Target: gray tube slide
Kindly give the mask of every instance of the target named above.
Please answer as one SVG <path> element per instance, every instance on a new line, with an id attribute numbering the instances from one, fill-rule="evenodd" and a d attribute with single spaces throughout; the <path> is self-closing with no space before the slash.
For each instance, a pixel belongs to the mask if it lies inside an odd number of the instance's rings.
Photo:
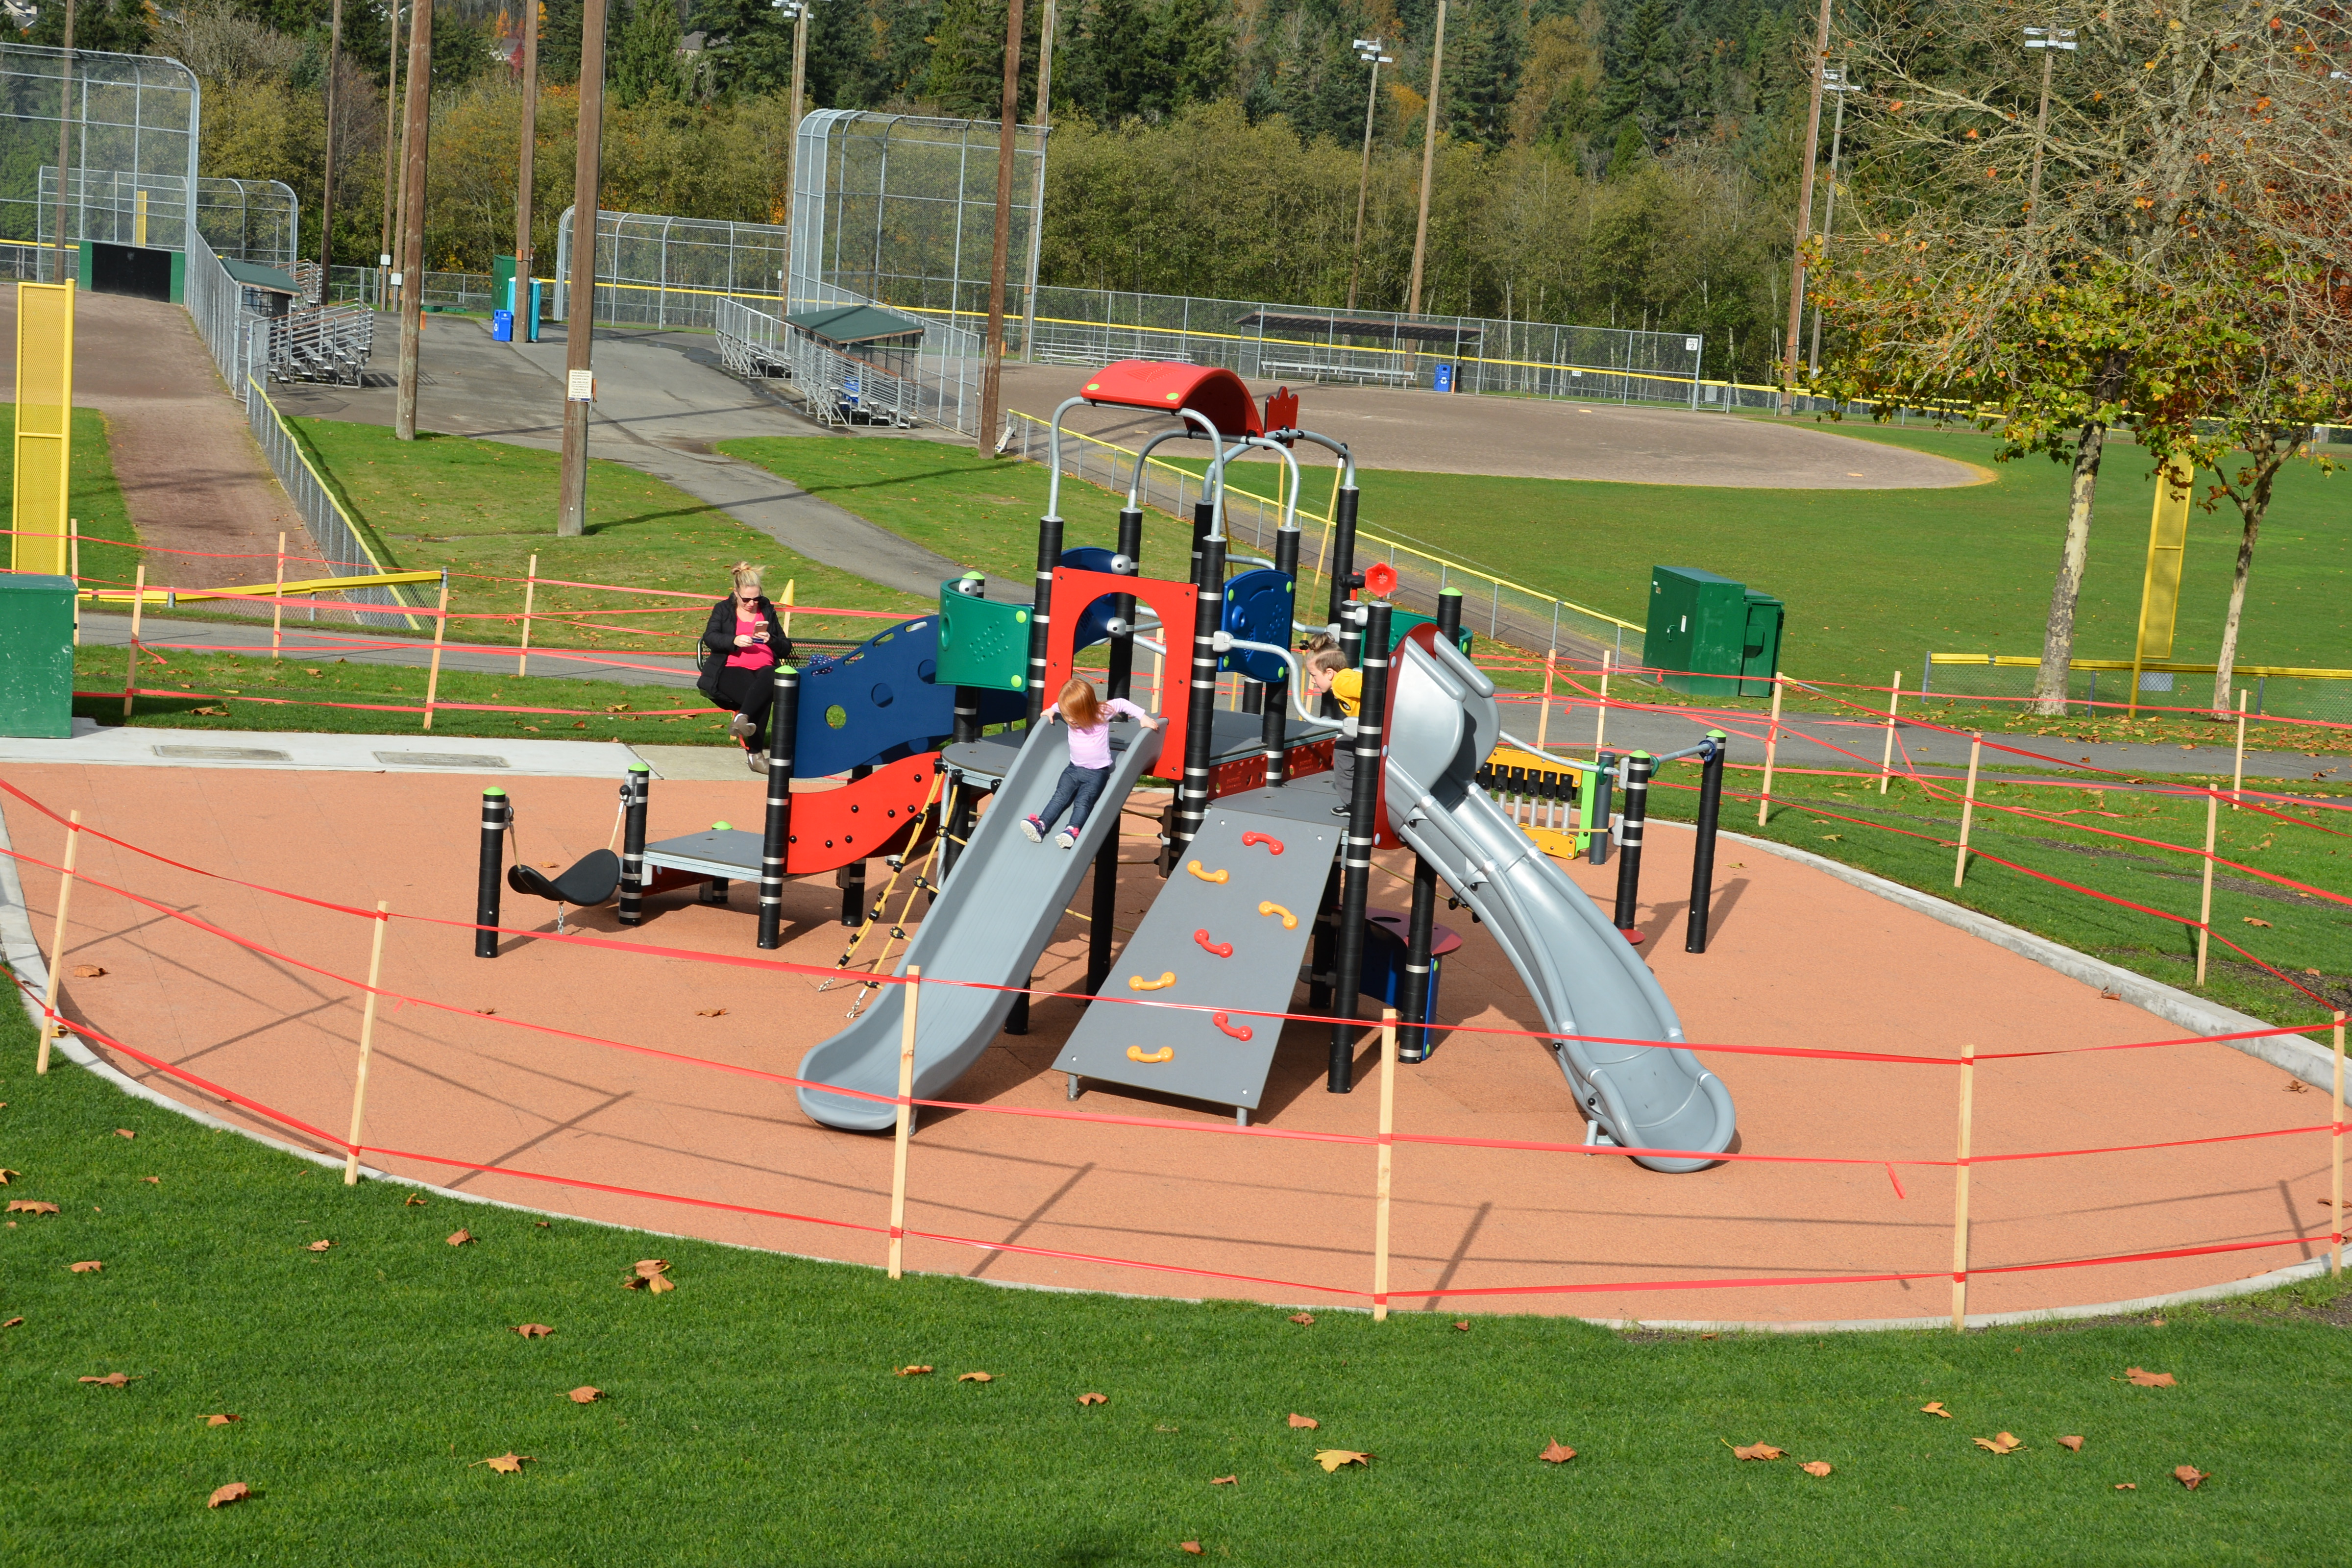
<path id="1" fill-rule="evenodd" d="M 1492 750 L 1500 730 L 1492 682 L 1454 647 L 1439 641 L 1425 648 L 1418 641 L 1400 645 L 1385 776 L 1387 808 L 1392 827 L 1475 912 L 1507 953 L 1551 1031 L 1620 1039 L 1681 1042 L 1677 1016 L 1645 963 L 1582 891 L 1536 847 L 1474 781 L 1476 769 Z M 1717 1152 L 1728 1148 L 1736 1131 L 1734 1106 L 1726 1086 L 1688 1050 L 1566 1039 L 1550 1046 L 1579 1108 L 1622 1146 Z M 1683 1173 L 1705 1169 L 1707 1160 L 1634 1156 L 1654 1171 Z"/>
<path id="2" fill-rule="evenodd" d="M 1057 722 L 1034 725 L 894 973 L 919 964 L 925 979 L 977 981 L 994 985 L 1024 984 L 1108 834 L 1116 831 L 1122 804 L 1136 781 L 1159 754 L 1161 735 L 1119 717 L 1114 720 L 1112 775 L 1073 850 L 1029 842 L 1020 830 L 1021 818 L 1042 811 L 1067 760 L 1067 731 Z M 1000 1032 L 1014 999 L 1012 992 L 926 984 L 918 1010 L 914 1092 L 919 1099 L 937 1097 L 962 1075 Z M 887 1096 L 896 1096 L 906 986 L 885 987 L 850 1027 L 813 1047 L 797 1074 L 814 1082 Z M 803 1111 L 824 1125 L 845 1130 L 882 1131 L 895 1126 L 895 1106 L 803 1087 L 797 1093 Z"/>

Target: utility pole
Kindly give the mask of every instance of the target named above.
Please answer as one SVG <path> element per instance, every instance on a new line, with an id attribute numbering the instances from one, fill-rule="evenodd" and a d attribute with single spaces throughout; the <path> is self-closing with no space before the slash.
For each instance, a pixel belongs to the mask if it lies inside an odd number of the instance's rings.
<path id="1" fill-rule="evenodd" d="M 2075 30 L 2052 26 L 2023 28 L 2023 44 L 2026 48 L 2042 52 L 2042 68 L 2027 208 L 2029 227 L 2037 215 L 2055 53 L 2076 51 Z"/>
<path id="2" fill-rule="evenodd" d="M 63 283 L 74 279 L 79 268 L 68 268 L 67 262 L 68 245 L 66 224 L 68 172 L 70 145 L 70 132 L 74 118 L 72 110 L 74 44 L 76 0 L 67 0 L 65 14 L 59 114 L 59 134 L 56 213 L 57 271 L 53 281 Z M 188 220 L 193 225 L 194 218 L 192 201 Z"/>
<path id="3" fill-rule="evenodd" d="M 335 166 L 341 0 L 333 0 L 331 16 L 331 37 L 327 73 L 322 186 L 320 222 L 321 235 L 319 256 L 320 279 L 318 303 L 322 309 L 329 301 L 332 247 L 332 223 L 336 170 Z"/>
<path id="4" fill-rule="evenodd" d="M 424 262 L 424 216 L 429 132 L 429 97 L 431 83 L 432 5 L 425 0 L 417 0 L 411 29 L 409 65 L 403 138 L 404 158 L 401 247 L 402 288 L 398 385 L 395 406 L 395 437 L 402 441 L 415 440 L 421 342 L 422 272 Z"/>
<path id="5" fill-rule="evenodd" d="M 1023 0 L 1010 0 L 1003 70 L 989 307 L 982 375 L 979 449 L 984 457 L 993 452 L 1000 411 L 1004 337 L 1004 311 L 1010 231 L 1010 209 L 1018 110 L 1018 92 L 1022 44 Z"/>
<path id="6" fill-rule="evenodd" d="M 540 0 L 521 0 L 526 20 L 522 47 L 521 109 L 518 185 L 515 292 L 509 307 L 519 317 L 530 310 L 530 289 L 534 266 L 533 245 L 536 115 L 538 96 L 538 26 Z M 522 341 L 535 341 L 536 321 Z"/>
<path id="7" fill-rule="evenodd" d="M 1808 128 L 1794 247 L 1787 331 L 1783 345 L 1783 372 L 1780 413 L 1793 416 L 1805 279 L 1804 251 L 1811 226 L 1819 128 L 1831 20 L 1832 0 L 1822 0 L 1816 48 L 1812 64 Z"/>
<path id="8" fill-rule="evenodd" d="M 1028 275 L 1024 293 L 1023 361 L 1033 362 L 1037 288 L 1036 276 L 1042 246 L 1045 203 L 1045 156 L 1043 145 L 1035 161 L 1035 178 Z M 1049 134 L 1051 69 L 1057 19 L 1056 0 L 1046 0 L 1041 26 L 1041 51 L 1033 121 Z"/>
<path id="9" fill-rule="evenodd" d="M 606 0 L 583 0 L 572 237 L 566 321 L 566 377 L 558 535 L 570 538 L 583 533 L 588 435 L 593 398 L 593 350 L 596 245 L 600 216 L 601 130 L 605 68 Z"/>
<path id="10" fill-rule="evenodd" d="M 1828 185 L 1823 203 L 1822 247 L 1825 257 L 1833 229 L 1833 212 L 1842 143 L 1843 106 L 1845 94 L 1853 89 L 1846 69 L 1823 71 L 1825 89 L 1838 94 L 1833 120 L 1832 151 Z M 1817 302 L 1813 306 L 1809 368 L 1817 374 L 1819 370 L 1822 332 L 1822 310 Z"/>
<path id="11" fill-rule="evenodd" d="M 1395 64 L 1393 58 L 1384 55 L 1384 41 L 1355 39 L 1352 46 L 1360 61 L 1370 63 L 1371 69 L 1363 140 L 1362 160 L 1348 308 L 1350 311 L 1356 308 L 1367 205 L 1370 165 L 1377 96 L 1378 70 L 1382 64 Z"/>
<path id="12" fill-rule="evenodd" d="M 798 130 L 804 100 L 806 46 L 810 0 L 771 0 L 772 6 L 794 23 L 788 137 L 785 163 L 787 247 L 787 267 L 781 290 L 782 313 L 789 315 L 793 308 L 791 287 L 793 265 L 792 251 L 796 237 L 797 168 Z"/>
<path id="13" fill-rule="evenodd" d="M 400 60 L 400 0 L 391 0 L 383 185 L 383 205 L 380 240 L 378 307 L 384 307 L 394 249 L 393 226 L 397 188 L 395 182 L 395 115 L 399 91 Z"/>
<path id="14" fill-rule="evenodd" d="M 1447 7 L 1446 0 L 1439 0 L 1432 58 L 1431 76 L 1424 132 L 1424 144 L 1415 242 L 1410 279 L 1408 315 L 1419 316 L 1421 310 L 1429 210 L 1433 185 L 1434 143 L 1436 132 Z"/>

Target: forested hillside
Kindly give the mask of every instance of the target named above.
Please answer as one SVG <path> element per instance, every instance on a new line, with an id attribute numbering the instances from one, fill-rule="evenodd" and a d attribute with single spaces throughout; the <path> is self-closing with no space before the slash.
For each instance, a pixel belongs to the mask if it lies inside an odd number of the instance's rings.
<path id="1" fill-rule="evenodd" d="M 1424 310 L 1705 331 L 1710 366 L 1762 374 L 1781 310 L 1805 105 L 1803 15 L 1790 0 L 1462 0 L 1449 6 Z M 1410 266 L 1436 0 L 1065 0 L 1056 23 L 1044 280 L 1088 287 L 1335 304 L 1346 301 L 1370 79 L 1350 40 L 1378 36 L 1394 58 L 1370 103 L 1373 154 L 1360 303 L 1402 309 Z M 764 0 L 613 0 L 605 205 L 767 222 L 782 216 L 791 29 Z M 328 0 L 201 0 L 163 18 L 136 0 L 89 0 L 77 23 L 82 44 L 184 58 L 205 81 L 205 172 L 287 179 L 313 214 L 320 196 Z M 809 105 L 993 118 L 1001 91 L 1003 0 L 815 0 L 810 36 Z M 491 253 L 510 249 L 519 103 L 509 59 L 520 14 L 492 0 L 459 0 L 436 10 L 436 102 L 428 243 L 435 268 L 486 271 Z M 342 259 L 372 258 L 380 243 L 388 18 L 384 0 L 346 0 L 347 71 L 335 247 Z M 543 0 L 538 191 L 541 250 L 551 258 L 553 217 L 570 200 L 581 0 Z M 1043 0 L 1027 0 L 1024 113 L 1032 117 Z M 53 43 L 62 8 L 51 0 L 29 37 Z"/>

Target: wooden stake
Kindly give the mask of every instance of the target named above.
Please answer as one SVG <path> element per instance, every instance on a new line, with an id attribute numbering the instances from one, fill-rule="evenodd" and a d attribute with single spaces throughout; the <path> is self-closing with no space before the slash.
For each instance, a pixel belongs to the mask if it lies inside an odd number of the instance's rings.
<path id="1" fill-rule="evenodd" d="M 2206 983 L 2215 848 L 2218 820 L 2219 792 L 2208 791 L 2208 818 L 2204 847 L 2205 854 L 2202 871 L 2200 918 L 2197 937 L 2197 962 L 2196 984 L 2201 988 Z"/>
<path id="2" fill-rule="evenodd" d="M 912 965 L 907 971 L 898 1071 L 888 1237 L 887 1270 L 890 1279 L 902 1278 L 903 1233 L 908 1151 L 912 1117 L 911 1098 L 915 1061 L 920 967 Z"/>
<path id="3" fill-rule="evenodd" d="M 1773 680 L 1772 700 L 1768 734 L 1767 753 L 1763 773 L 1759 811 L 1759 826 L 1769 824 L 1772 778 L 1776 762 L 1777 742 L 1782 706 L 1783 685 L 1780 674 L 1776 671 Z"/>
<path id="4" fill-rule="evenodd" d="M 2334 1013 L 2333 1054 L 2332 1144 L 2331 1152 L 2334 1246 L 2331 1273 L 2340 1277 L 2343 1268 L 2344 1246 L 2344 1089 L 2346 1049 L 2346 1013 L 2340 1009 Z"/>
<path id="5" fill-rule="evenodd" d="M 534 552 L 530 558 L 527 568 L 526 593 L 520 649 L 519 657 L 517 672 L 518 678 L 526 675 L 535 599 L 535 584 L 537 556 Z"/>
<path id="6" fill-rule="evenodd" d="M 144 599 L 145 565 L 142 562 L 136 570 L 125 687 L 123 693 L 122 718 L 126 722 L 132 717 L 139 667 L 139 644 Z"/>
<path id="7" fill-rule="evenodd" d="M 1548 749 L 1548 728 L 1552 699 L 1556 667 L 1556 650 L 1548 650 L 1545 658 L 1545 668 L 1542 690 L 1542 701 L 1538 716 L 1537 744 L 1539 752 Z"/>
<path id="8" fill-rule="evenodd" d="M 1396 1010 L 1391 1006 L 1382 1013 L 1379 1110 L 1379 1138 L 1376 1190 L 1372 1316 L 1375 1321 L 1384 1321 L 1388 1314 L 1393 1114 L 1393 1085 L 1397 1051 Z"/>
<path id="9" fill-rule="evenodd" d="M 1958 848 L 1953 884 L 1956 889 L 1962 887 L 1967 863 L 1981 746 L 1981 732 L 1972 735 L 1972 745 L 1965 792 L 1963 815 Z"/>
<path id="10" fill-rule="evenodd" d="M 349 1134 L 345 1185 L 356 1185 L 365 1097 L 372 1050 L 372 1035 L 375 1016 L 384 933 L 388 921 L 386 901 L 378 900 L 373 923 L 366 994 L 364 1001 Z"/>
<path id="11" fill-rule="evenodd" d="M 276 661 L 282 658 L 282 616 L 286 558 L 286 535 L 282 531 L 278 537 L 278 548 L 276 561 L 276 585 L 273 596 L 272 658 Z"/>
<path id="12" fill-rule="evenodd" d="M 2242 785 L 2246 718 L 2246 692 L 2241 688 L 2237 694 L 2237 708 L 2232 792 L 2233 810 L 2239 809 L 2242 803 Z"/>
<path id="13" fill-rule="evenodd" d="M 68 829 L 44 996 L 42 1028 L 37 1054 L 37 1075 L 47 1074 L 52 1040 L 59 1031 L 56 1005 L 61 982 L 68 915 L 77 861 L 80 822 L 79 810 L 69 813 Z"/>
<path id="14" fill-rule="evenodd" d="M 1600 679 L 1600 698 L 1596 709 L 1596 733 L 1595 743 L 1596 763 L 1605 742 L 1605 729 L 1610 679 L 1613 663 L 1613 650 L 1604 649 L 1601 655 Z"/>
<path id="15" fill-rule="evenodd" d="M 1961 1058 L 1955 1201 L 1952 1324 L 1956 1333 L 1965 1331 L 1967 1279 L 1969 1268 L 1970 1146 L 1972 1113 L 1974 1045 L 1964 1045 Z"/>
<path id="16" fill-rule="evenodd" d="M 1895 748 L 1903 670 L 1895 671 L 1891 689 L 1882 766 L 1881 795 L 1887 795 L 1892 774 L 1892 755 Z"/>
<path id="17" fill-rule="evenodd" d="M 449 595 L 448 578 L 445 571 L 442 580 L 430 663 L 422 728 L 429 731 L 432 728 L 435 704 L 446 623 Z"/>

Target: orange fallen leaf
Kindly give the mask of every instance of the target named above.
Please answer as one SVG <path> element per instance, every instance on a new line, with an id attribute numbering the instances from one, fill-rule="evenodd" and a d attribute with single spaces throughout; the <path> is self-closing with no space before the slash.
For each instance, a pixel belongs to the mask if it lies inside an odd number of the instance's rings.
<path id="1" fill-rule="evenodd" d="M 2137 1490 L 2136 1483 L 2116 1483 L 2112 1489 L 2124 1490 Z"/>
<path id="2" fill-rule="evenodd" d="M 959 1375 L 958 1381 L 985 1384 L 992 1381 L 992 1374 L 983 1371 L 974 1371 Z"/>
<path id="3" fill-rule="evenodd" d="M 467 1468 L 478 1465 L 487 1466 L 497 1473 L 518 1473 L 524 1463 L 534 1462 L 535 1457 L 519 1455 L 510 1451 L 507 1454 L 473 1462 Z"/>
<path id="4" fill-rule="evenodd" d="M 1991 1439 L 1980 1437 L 1972 1439 L 1976 1446 L 1996 1454 L 2007 1454 L 2021 1448 L 2023 1445 L 2011 1433 L 2003 1431 Z"/>
<path id="5" fill-rule="evenodd" d="M 671 1266 L 667 1260 L 656 1259 L 643 1259 L 634 1264 L 634 1272 L 640 1278 L 650 1279 L 667 1272 Z"/>
<path id="6" fill-rule="evenodd" d="M 2122 1000 L 2122 994 L 2119 991 L 2110 990 L 2101 990 L 2100 998 L 2104 1000 Z"/>
<path id="7" fill-rule="evenodd" d="M 404 1201 L 404 1206 L 425 1206 L 428 1201 L 419 1194 L 412 1192 L 407 1194 Z"/>
<path id="8" fill-rule="evenodd" d="M 476 1240 L 467 1230 L 461 1228 L 446 1237 L 446 1244 L 454 1247 L 470 1244 Z"/>
<path id="9" fill-rule="evenodd" d="M 2245 923 L 2251 926 L 2264 928 L 2271 928 L 2272 922 L 2251 916 L 2242 917 Z"/>
<path id="10" fill-rule="evenodd" d="M 1745 1447 L 1733 1447 L 1733 1451 L 1737 1458 L 1743 1460 L 1777 1460 L 1784 1456 L 1784 1450 L 1765 1443 L 1759 1442 Z"/>
<path id="11" fill-rule="evenodd" d="M 1832 1473 L 1832 1466 L 1826 1462 L 1815 1460 L 1804 1463 L 1801 1468 L 1803 1472 L 1817 1478 L 1825 1478 Z"/>
<path id="12" fill-rule="evenodd" d="M 1227 1475 L 1227 1476 L 1212 1479 L 1210 1484 L 1214 1485 L 1236 1485 L 1238 1479 L 1237 1475 Z"/>
<path id="13" fill-rule="evenodd" d="M 208 1426 L 216 1427 L 242 1421 L 241 1415 L 228 1413 L 208 1414 L 204 1419 Z"/>
<path id="14" fill-rule="evenodd" d="M 896 1375 L 902 1377 L 929 1374 L 935 1371 L 931 1365 L 912 1364 L 897 1369 Z"/>
<path id="15" fill-rule="evenodd" d="M 1089 1405 L 1106 1404 L 1108 1401 L 1107 1396 L 1098 1393 L 1087 1392 L 1076 1396 L 1076 1403 L 1083 1407 Z"/>
<path id="16" fill-rule="evenodd" d="M 102 966 L 92 964 L 80 964 L 73 967 L 71 973 L 76 978 L 89 979 L 102 977 L 109 972 Z"/>
<path id="17" fill-rule="evenodd" d="M 99 1376 L 83 1376 L 79 1379 L 79 1383 L 99 1384 L 118 1388 L 124 1387 L 132 1378 L 119 1372 Z"/>
<path id="18" fill-rule="evenodd" d="M 160 1186 L 160 1176 L 150 1175 L 140 1177 L 141 1182 Z"/>
<path id="19" fill-rule="evenodd" d="M 1316 1321 L 1311 1313 L 1302 1312 L 1290 1315 L 1288 1321 L 1306 1326 L 1311 1326 Z"/>
<path id="20" fill-rule="evenodd" d="M 1921 1407 L 1921 1412 L 1948 1419 L 1952 1419 L 1952 1414 L 1938 1401 L 1928 1403 Z"/>
<path id="21" fill-rule="evenodd" d="M 2173 1472 L 2174 1478 L 2182 1483 L 2185 1488 L 2193 1490 L 2205 1479 L 2210 1479 L 2210 1474 L 2200 1471 L 2189 1465 L 2180 1465 Z"/>
<path id="22" fill-rule="evenodd" d="M 1699 1339 L 1703 1341 L 1710 1341 L 1717 1339 L 1719 1335 L 1716 1332 L 1706 1332 L 1699 1335 Z"/>
<path id="23" fill-rule="evenodd" d="M 1335 1449 L 1318 1450 L 1315 1458 L 1328 1473 L 1334 1473 L 1341 1467 L 1351 1465 L 1368 1468 L 1370 1459 L 1376 1456 L 1368 1452 Z"/>
<path id="24" fill-rule="evenodd" d="M 706 1017 L 721 1017 L 727 1016 L 729 1010 L 723 1007 L 700 1009 L 697 1010 L 696 1016 Z"/>
<path id="25" fill-rule="evenodd" d="M 602 1397 L 602 1391 L 591 1385 L 583 1385 L 570 1391 L 568 1397 L 571 1401 L 576 1404 L 585 1405 L 593 1403 Z"/>
<path id="26" fill-rule="evenodd" d="M 104 1267 L 102 1261 L 96 1260 L 76 1261 L 69 1265 L 69 1271 L 77 1273 L 91 1273 L 101 1271 Z"/>
<path id="27" fill-rule="evenodd" d="M 533 1322 L 515 1326 L 512 1331 L 526 1339 L 550 1336 L 554 1331 L 551 1326 Z"/>
<path id="28" fill-rule="evenodd" d="M 1577 1453 L 1573 1448 L 1560 1444 L 1556 1439 L 1548 1441 L 1547 1447 L 1538 1454 L 1539 1460 L 1555 1465 L 1564 1463 L 1574 1458 Z"/>
<path id="29" fill-rule="evenodd" d="M 1202 1555 L 1205 1552 L 1199 1541 L 1186 1541 L 1179 1543 L 1179 1549 L 1193 1555 Z"/>
<path id="30" fill-rule="evenodd" d="M 2135 1366 L 2127 1368 L 2126 1376 L 2127 1381 L 2136 1385 L 2149 1387 L 2168 1387 L 2178 1385 L 2173 1373 L 2152 1372 Z"/>
<path id="31" fill-rule="evenodd" d="M 308 1245 L 306 1250 L 315 1253 L 321 1252 L 331 1249 L 334 1244 L 331 1239 L 322 1238 Z"/>
<path id="32" fill-rule="evenodd" d="M 1287 1416 L 1287 1423 L 1290 1427 L 1296 1429 L 1319 1429 L 1319 1423 L 1317 1419 L 1293 1412 Z"/>
<path id="33" fill-rule="evenodd" d="M 216 1509 L 247 1499 L 251 1494 L 250 1488 L 244 1482 L 231 1482 L 218 1488 L 209 1495 L 206 1505 L 210 1509 Z"/>
<path id="34" fill-rule="evenodd" d="M 21 1316 L 17 1316 L 0 1322 L 0 1329 L 13 1328 L 23 1324 L 26 1320 Z"/>
<path id="35" fill-rule="evenodd" d="M 1456 1330 L 1462 1331 L 1468 1331 L 1472 1326 L 1469 1321 L 1455 1321 L 1452 1326 Z"/>
<path id="36" fill-rule="evenodd" d="M 5 1167 L 0 1167 L 0 1185 L 8 1184 L 14 1177 L 22 1173 Z"/>
<path id="37" fill-rule="evenodd" d="M 2080 1452 L 2084 1440 L 2081 1436 L 2061 1436 L 2054 1440 L 2071 1452 Z"/>
<path id="38" fill-rule="evenodd" d="M 23 1213 L 36 1215 L 54 1215 L 59 1212 L 58 1205 L 54 1203 L 36 1200 L 17 1200 L 9 1202 L 6 1207 L 8 1213 Z"/>
<path id="39" fill-rule="evenodd" d="M 645 1282 L 647 1292 L 656 1295 L 674 1290 L 678 1288 L 674 1281 L 662 1275 L 656 1275 L 646 1279 Z"/>
<path id="40" fill-rule="evenodd" d="M 115 1129 L 116 1135 L 126 1140 L 135 1139 L 137 1134 L 132 1129 Z"/>

